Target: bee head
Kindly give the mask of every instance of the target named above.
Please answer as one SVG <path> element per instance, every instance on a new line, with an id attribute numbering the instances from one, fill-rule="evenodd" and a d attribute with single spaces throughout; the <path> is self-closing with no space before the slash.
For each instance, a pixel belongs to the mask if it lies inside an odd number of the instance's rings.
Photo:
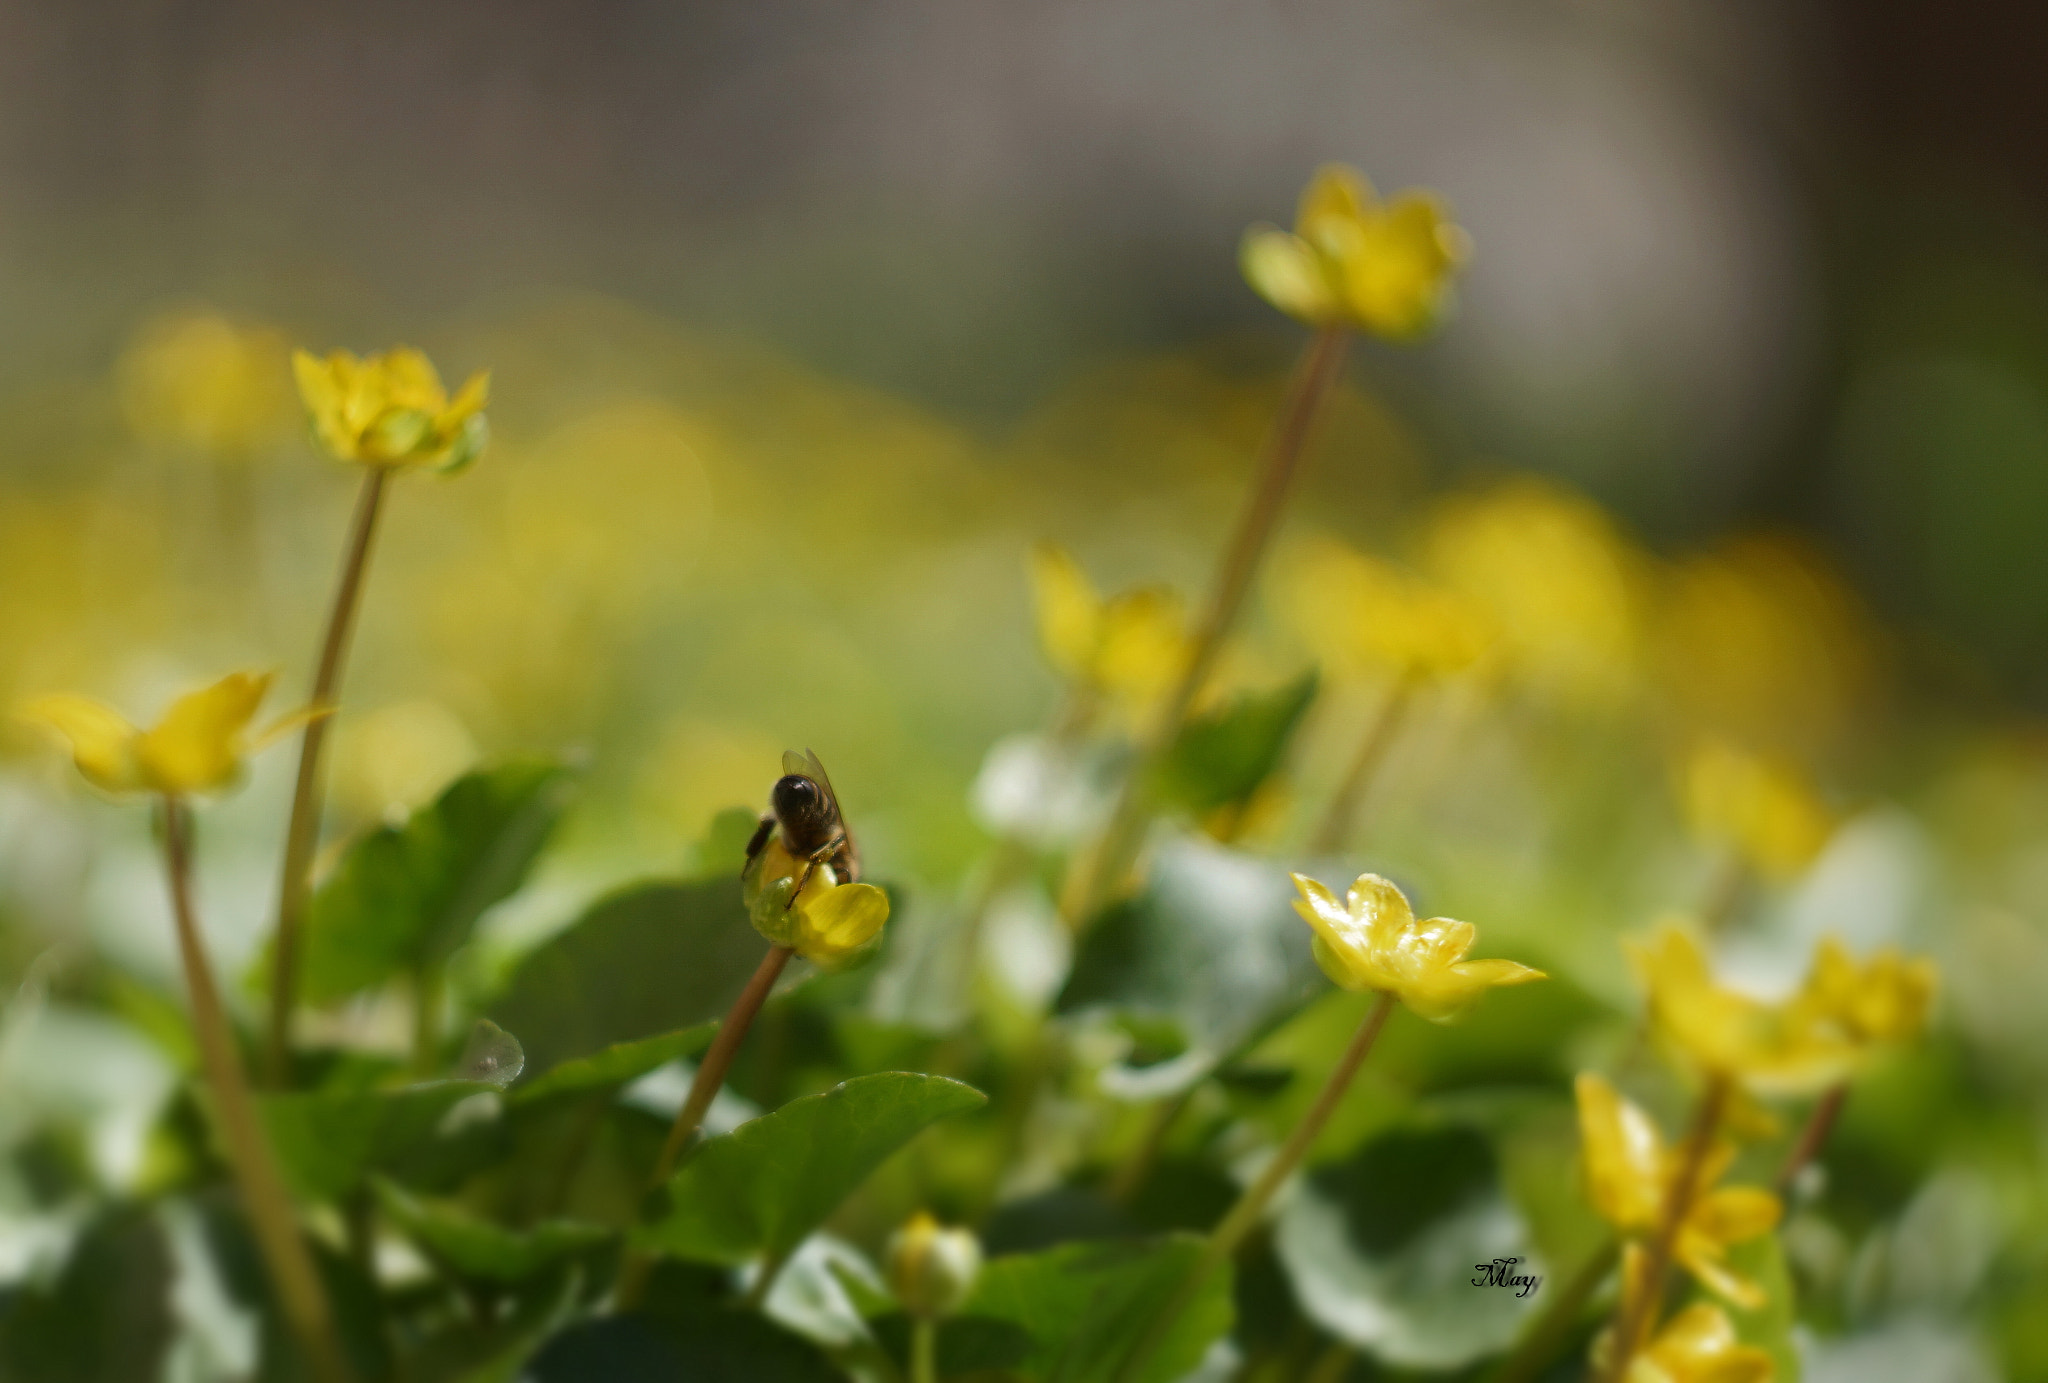
<path id="1" fill-rule="evenodd" d="M 820 786 L 809 777 L 799 774 L 788 774 L 777 780 L 770 794 L 773 811 L 788 835 L 803 836 L 828 824 L 830 812 L 829 801 Z"/>

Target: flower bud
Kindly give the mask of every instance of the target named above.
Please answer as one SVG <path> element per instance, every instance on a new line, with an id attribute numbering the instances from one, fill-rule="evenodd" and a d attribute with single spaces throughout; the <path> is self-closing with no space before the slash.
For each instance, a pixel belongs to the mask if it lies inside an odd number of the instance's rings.
<path id="1" fill-rule="evenodd" d="M 956 1312 L 970 1294 L 981 1267 L 981 1246 L 973 1232 L 964 1228 L 945 1229 L 928 1213 L 919 1211 L 888 1242 L 885 1265 L 890 1286 L 907 1313 L 917 1319 L 937 1319 Z"/>

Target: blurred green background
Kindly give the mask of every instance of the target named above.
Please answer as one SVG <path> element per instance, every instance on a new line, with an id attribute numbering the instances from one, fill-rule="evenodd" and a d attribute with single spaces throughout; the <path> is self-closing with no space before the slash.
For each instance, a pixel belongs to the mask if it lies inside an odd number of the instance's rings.
<path id="1" fill-rule="evenodd" d="M 142 715 L 230 666 L 276 667 L 302 697 L 354 477 L 307 445 L 286 352 L 418 344 L 453 378 L 491 368 L 493 448 L 460 482 L 401 481 L 371 578 L 334 760 L 334 833 L 404 812 L 482 757 L 562 752 L 585 765 L 580 800 L 536 886 L 490 920 L 484 948 L 511 956 L 617 879 L 676 868 L 721 808 L 759 803 L 786 745 L 814 746 L 831 765 L 874 873 L 950 893 L 991 840 L 972 789 L 994 743 L 1044 726 L 1060 695 L 1034 641 L 1025 554 L 1054 539 L 1111 589 L 1149 580 L 1202 591 L 1301 333 L 1257 301 L 1233 268 L 1244 225 L 1285 218 L 1308 170 L 1331 158 L 1448 196 L 1478 247 L 1448 329 L 1420 349 L 1361 347 L 1307 463 L 1282 546 L 1332 535 L 1457 580 L 1456 517 L 1526 471 L 1592 498 L 1611 517 L 1615 604 L 1592 672 L 1537 709 L 1479 688 L 1432 704 L 1375 791 L 1368 852 L 1510 949 L 1625 1004 L 1616 936 L 1693 902 L 1712 863 L 1678 829 L 1671 762 L 1690 735 L 1721 734 L 1799 762 L 1844 824 L 1813 871 L 1767 890 L 1730 948 L 1765 983 L 1823 929 L 1934 953 L 1947 979 L 1939 1035 L 1892 1127 L 1868 1135 L 1910 1173 L 1872 1215 L 1912 1214 L 1949 1276 L 1899 1314 L 1944 1362 L 1898 1378 L 2048 1378 L 2039 1147 L 2048 1061 L 2048 547 L 2048 88 L 2038 80 L 2039 19 L 2019 3 L 1279 4 L 359 4 L 0 0 L 0 701 L 82 690 Z M 0 728 L 0 982 L 107 967 L 169 988 L 176 972 L 144 819 L 98 805 L 25 728 Z M 110 1179 L 132 1167 L 171 1077 L 84 1005 L 0 1038 L 1 1126 L 77 1115 Z M 290 766 L 278 753 L 208 819 L 205 898 L 222 968 L 240 974 L 262 943 Z M 1252 843 L 1283 848 L 1329 791 L 1375 688 L 1332 675 Z M 1256 599 L 1234 679 L 1272 687 L 1316 662 L 1317 650 L 1272 590 Z M 32 1236 L 0 1234 L 0 1275 L 34 1259 Z M 331 1018 L 370 1041 L 390 1014 Z"/>

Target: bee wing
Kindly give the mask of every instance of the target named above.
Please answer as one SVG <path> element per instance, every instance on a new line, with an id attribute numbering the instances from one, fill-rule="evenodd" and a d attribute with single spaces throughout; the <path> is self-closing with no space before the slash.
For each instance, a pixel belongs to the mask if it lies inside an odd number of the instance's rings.
<path id="1" fill-rule="evenodd" d="M 808 756 L 808 752 L 801 754 L 794 750 L 785 750 L 782 757 L 782 766 L 784 775 L 814 776 L 811 766 L 811 760 L 815 756 Z"/>
<path id="2" fill-rule="evenodd" d="M 819 784 L 837 811 L 839 805 L 835 790 L 823 765 L 813 750 L 807 749 L 801 762 L 802 766 L 795 769 L 788 768 L 788 764 L 793 755 L 785 753 L 785 772 L 801 772 Z"/>

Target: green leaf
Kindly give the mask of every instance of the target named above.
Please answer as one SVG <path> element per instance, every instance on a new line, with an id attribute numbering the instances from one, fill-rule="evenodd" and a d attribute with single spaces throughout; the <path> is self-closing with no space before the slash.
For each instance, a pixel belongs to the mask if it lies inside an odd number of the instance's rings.
<path id="1" fill-rule="evenodd" d="M 717 1383 L 844 1383 L 845 1376 L 814 1345 L 755 1312 L 707 1306 L 681 1316 L 635 1314 L 584 1321 L 558 1334 L 533 1358 L 522 1378 L 533 1383 Z"/>
<path id="2" fill-rule="evenodd" d="M 737 877 L 747 863 L 746 848 L 759 824 L 759 812 L 743 807 L 729 807 L 718 812 L 710 822 L 704 837 L 693 845 L 687 853 L 684 872 L 689 878 L 718 878 Z"/>
<path id="3" fill-rule="evenodd" d="M 944 1117 L 981 1107 L 987 1098 L 974 1088 L 946 1078 L 900 1072 L 888 1072 L 855 1078 L 821 1094 L 801 1098 L 704 1144 L 670 1181 L 670 1212 L 641 1235 L 642 1246 L 680 1256 L 736 1264 L 761 1253 L 778 1260 L 792 1250 L 884 1161 L 926 1127 Z"/>
<path id="4" fill-rule="evenodd" d="M 1202 1240 L 1188 1234 L 1154 1240 L 1066 1244 L 1039 1253 L 1004 1256 L 988 1263 L 962 1315 L 1011 1322 L 1029 1334 L 1032 1346 L 1016 1372 L 1031 1383 L 1108 1383 L 1164 1305 L 1174 1296 L 1201 1253 Z M 1234 1317 L 1230 1269 L 1226 1263 L 1209 1274 L 1194 1302 L 1182 1313 L 1135 1383 L 1170 1383 L 1195 1368 L 1211 1343 L 1230 1330 Z"/>
<path id="5" fill-rule="evenodd" d="M 480 915 L 519 888 L 566 802 L 570 777 L 558 763 L 521 759 L 464 775 L 401 826 L 383 826 L 355 840 L 314 896 L 307 918 L 304 982 L 307 999 L 317 1003 L 339 999 L 417 967 L 441 962 L 468 940 Z"/>
<path id="6" fill-rule="evenodd" d="M 504 1228 L 451 1203 L 425 1201 L 380 1178 L 375 1183 L 379 1199 L 389 1218 L 421 1247 L 465 1277 L 514 1283 L 534 1276 L 563 1259 L 611 1240 L 613 1232 L 602 1226 L 571 1220 L 547 1220 L 518 1231 Z"/>
<path id="7" fill-rule="evenodd" d="M 555 1097 L 590 1093 L 623 1085 L 681 1056 L 695 1056 L 707 1047 L 717 1028 L 715 1020 L 632 1042 L 616 1043 L 593 1055 L 562 1062 L 535 1079 L 511 1091 L 512 1104 L 523 1105 Z"/>
<path id="8" fill-rule="evenodd" d="M 85 1228 L 54 1283 L 25 1286 L 9 1300 L 0 1322 L 0 1376 L 12 1383 L 120 1383 L 157 1377 L 177 1327 L 170 1300 L 172 1257 L 156 1218 L 146 1208 L 129 1205 L 109 1208 Z"/>
<path id="9" fill-rule="evenodd" d="M 737 876 L 691 882 L 654 882 L 635 885 L 597 901 L 573 924 L 534 950 L 516 968 L 502 997 L 490 1007 L 491 1016 L 520 1037 L 533 1066 L 544 1070 L 563 1061 L 592 1055 L 611 1045 L 685 1028 L 720 1017 L 757 967 L 766 948 L 749 924 Z"/>
<path id="10" fill-rule="evenodd" d="M 1791 1335 L 1797 1318 L 1795 1292 L 1779 1238 L 1773 1232 L 1730 1247 L 1727 1266 L 1737 1274 L 1757 1283 L 1766 1293 L 1765 1304 L 1751 1312 L 1696 1288 L 1693 1298 L 1713 1302 L 1726 1311 L 1742 1343 L 1761 1349 L 1772 1355 L 1775 1366 L 1773 1383 L 1798 1383 L 1800 1376 L 1800 1355 Z"/>
<path id="11" fill-rule="evenodd" d="M 435 1138 L 453 1105 L 478 1094 L 496 1095 L 496 1087 L 482 1082 L 442 1081 L 383 1091 L 324 1091 L 258 1096 L 259 1116 L 294 1193 L 310 1200 L 332 1199 L 351 1187 L 370 1171 L 383 1168 Z"/>
<path id="12" fill-rule="evenodd" d="M 1317 693 L 1318 675 L 1312 671 L 1293 682 L 1269 692 L 1243 694 L 1228 705 L 1194 719 L 1184 726 L 1159 770 L 1156 789 L 1164 799 L 1201 816 L 1225 805 L 1247 801 L 1279 766 L 1294 731 Z"/>
<path id="13" fill-rule="evenodd" d="M 1103 916 L 1085 936 L 1056 1007 L 1063 1013 L 1098 1008 L 1171 1020 L 1194 1051 L 1178 1084 L 1199 1076 L 1215 1060 L 1326 985 L 1311 955 L 1311 931 L 1293 910 L 1294 891 L 1285 871 L 1268 861 L 1197 838 L 1181 838 L 1160 848 L 1143 893 Z"/>
<path id="14" fill-rule="evenodd" d="M 1494 1154 L 1482 1135 L 1468 1127 L 1450 1126 L 1391 1129 L 1345 1160 L 1319 1168 L 1308 1177 L 1280 1214 L 1274 1242 L 1304 1314 L 1330 1334 L 1396 1367 L 1436 1370 L 1459 1368 L 1511 1344 L 1539 1303 L 1537 1289 L 1474 1284 L 1484 1265 L 1514 1258 L 1509 1276 L 1545 1276 L 1521 1217 L 1500 1192 Z"/>

